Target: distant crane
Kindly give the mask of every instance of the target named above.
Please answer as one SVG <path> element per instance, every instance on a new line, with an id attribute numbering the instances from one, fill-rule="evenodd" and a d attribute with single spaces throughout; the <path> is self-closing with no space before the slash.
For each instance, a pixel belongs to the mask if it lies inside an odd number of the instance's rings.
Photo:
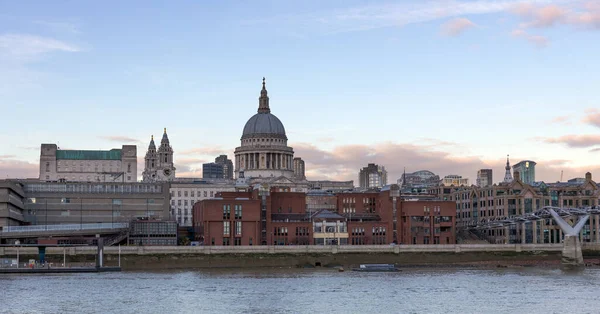
<path id="1" fill-rule="evenodd" d="M 561 170 L 560 182 L 564 181 L 563 180 L 563 170 Z"/>

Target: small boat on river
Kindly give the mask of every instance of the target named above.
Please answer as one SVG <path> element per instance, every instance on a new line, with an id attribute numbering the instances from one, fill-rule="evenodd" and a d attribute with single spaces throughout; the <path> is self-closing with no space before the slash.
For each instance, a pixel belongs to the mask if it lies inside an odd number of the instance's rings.
<path id="1" fill-rule="evenodd" d="M 396 272 L 401 271 L 400 269 L 396 268 L 394 264 L 362 264 L 357 268 L 353 268 L 353 271 L 372 272 Z"/>

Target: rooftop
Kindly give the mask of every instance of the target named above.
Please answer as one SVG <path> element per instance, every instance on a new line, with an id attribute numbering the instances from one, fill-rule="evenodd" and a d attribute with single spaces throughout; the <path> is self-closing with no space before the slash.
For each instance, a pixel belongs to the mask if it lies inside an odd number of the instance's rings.
<path id="1" fill-rule="evenodd" d="M 96 150 L 56 150 L 56 158 L 62 160 L 121 160 L 122 153 L 122 149 L 112 149 L 108 151 Z"/>

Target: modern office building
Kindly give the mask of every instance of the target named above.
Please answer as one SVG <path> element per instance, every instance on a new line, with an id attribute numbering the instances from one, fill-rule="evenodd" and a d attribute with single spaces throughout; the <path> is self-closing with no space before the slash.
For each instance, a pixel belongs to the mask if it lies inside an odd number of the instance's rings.
<path id="1" fill-rule="evenodd" d="M 107 151 L 101 150 L 65 150 L 61 149 L 55 144 L 41 144 L 40 157 L 39 180 L 43 181 L 58 182 L 137 182 L 137 147 L 134 145 L 123 145 L 121 149 L 112 149 Z"/>
<path id="2" fill-rule="evenodd" d="M 204 163 L 202 166 L 202 173 L 203 179 L 224 179 L 224 169 L 222 164 L 214 163 Z"/>
<path id="3" fill-rule="evenodd" d="M 526 184 L 533 184 L 535 181 L 535 170 L 536 162 L 528 160 L 525 160 L 513 165 L 513 172 L 518 172 L 520 177 L 521 181 Z"/>
<path id="4" fill-rule="evenodd" d="M 25 222 L 24 213 L 25 193 L 21 184 L 20 183 L 8 180 L 0 180 L 0 228 L 4 226 L 19 226 Z"/>
<path id="5" fill-rule="evenodd" d="M 234 168 L 232 160 L 228 159 L 226 155 L 221 155 L 216 158 L 215 159 L 215 163 L 221 165 L 223 174 L 222 178 L 224 179 L 233 180 L 234 178 Z"/>
<path id="6" fill-rule="evenodd" d="M 477 173 L 477 181 L 476 185 L 479 187 L 484 187 L 488 186 L 493 185 L 492 169 L 479 169 Z"/>
<path id="7" fill-rule="evenodd" d="M 359 187 L 367 189 L 370 188 L 380 188 L 387 185 L 387 172 L 383 166 L 376 165 L 376 164 L 371 163 L 366 167 L 362 168 L 359 172 Z"/>
<path id="8" fill-rule="evenodd" d="M 156 183 L 97 183 L 75 182 L 46 182 L 22 180 L 15 182 L 22 185 L 25 196 L 24 213 L 26 223 L 37 225 L 68 224 L 101 223 L 109 223 L 128 222 L 143 217 L 166 220 L 170 220 L 168 185 Z"/>

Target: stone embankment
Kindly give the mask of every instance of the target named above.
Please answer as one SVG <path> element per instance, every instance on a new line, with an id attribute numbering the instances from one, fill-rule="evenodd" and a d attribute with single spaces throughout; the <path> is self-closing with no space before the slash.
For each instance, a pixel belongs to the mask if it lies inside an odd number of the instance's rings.
<path id="1" fill-rule="evenodd" d="M 561 258 L 562 244 L 474 244 L 462 245 L 376 245 L 354 246 L 349 245 L 331 246 L 211 246 L 202 247 L 180 246 L 166 247 L 138 246 L 106 247 L 104 251 L 105 257 L 105 266 L 116 265 L 119 259 L 124 270 L 143 269 L 156 269 L 240 267 L 280 267 L 351 266 L 366 263 L 393 263 L 403 267 L 491 267 L 559 265 Z M 62 263 L 65 258 L 67 263 L 95 261 L 96 247 L 72 247 L 62 248 L 48 247 L 46 253 L 46 260 Z M 582 248 L 588 265 L 599 265 L 600 248 L 598 244 L 583 243 Z M 37 259 L 37 248 L 19 248 L 20 260 Z M 15 257 L 17 253 L 17 248 L 2 247 L 0 251 L 0 258 Z"/>

